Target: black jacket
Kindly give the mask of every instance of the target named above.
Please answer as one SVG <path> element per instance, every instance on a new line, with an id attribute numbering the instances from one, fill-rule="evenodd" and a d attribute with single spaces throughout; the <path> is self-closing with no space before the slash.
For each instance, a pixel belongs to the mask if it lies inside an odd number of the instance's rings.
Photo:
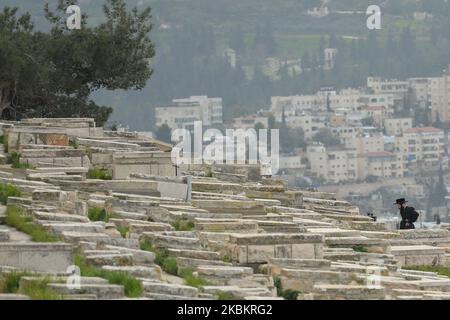
<path id="1" fill-rule="evenodd" d="M 411 216 L 415 211 L 416 210 L 412 207 L 408 207 L 408 206 L 405 208 L 401 207 L 400 212 L 402 219 L 400 226 L 400 229 L 415 229 L 415 227 L 413 223 L 411 221 Z"/>

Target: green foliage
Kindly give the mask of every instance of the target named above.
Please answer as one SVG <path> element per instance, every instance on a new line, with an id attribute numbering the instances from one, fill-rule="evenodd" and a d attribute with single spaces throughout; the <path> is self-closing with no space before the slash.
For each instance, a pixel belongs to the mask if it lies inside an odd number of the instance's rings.
<path id="1" fill-rule="evenodd" d="M 31 236 L 32 241 L 37 242 L 57 242 L 58 238 L 52 235 L 48 234 L 46 230 L 41 226 L 34 223 L 31 217 L 24 215 L 22 209 L 18 207 L 14 206 L 8 206 L 6 213 L 6 217 L 5 221 L 7 225 L 15 228 Z"/>
<path id="2" fill-rule="evenodd" d="M 186 220 L 178 219 L 171 223 L 171 224 L 175 229 L 177 231 L 191 231 L 194 229 L 195 225 L 193 221 L 189 220 Z"/>
<path id="3" fill-rule="evenodd" d="M 241 298 L 237 296 L 230 292 L 220 292 L 216 295 L 218 296 L 218 300 L 242 300 Z"/>
<path id="4" fill-rule="evenodd" d="M 90 277 L 100 277 L 106 279 L 110 284 L 123 285 L 125 294 L 128 297 L 139 297 L 142 295 L 143 291 L 142 283 L 136 278 L 131 276 L 124 272 L 120 272 L 104 270 L 88 264 L 84 256 L 78 253 L 74 257 L 75 264 L 80 268 L 81 276 Z"/>
<path id="5" fill-rule="evenodd" d="M 8 153 L 8 134 L 5 132 L 4 134 L 0 136 L 0 144 L 3 144 L 4 146 L 4 152 L 7 153 Z"/>
<path id="6" fill-rule="evenodd" d="M 151 242 L 147 240 L 141 240 L 140 243 L 140 249 L 146 251 L 153 252 L 157 251 L 156 250 Z"/>
<path id="7" fill-rule="evenodd" d="M 278 277 L 274 277 L 274 285 L 277 291 L 277 296 L 282 297 L 287 300 L 297 300 L 298 296 L 301 293 L 298 291 L 289 289 L 285 290 L 282 287 L 281 279 Z"/>
<path id="8" fill-rule="evenodd" d="M 353 250 L 356 252 L 366 253 L 368 252 L 368 248 L 363 246 L 357 246 L 353 247 Z"/>
<path id="9" fill-rule="evenodd" d="M 108 170 L 96 168 L 89 169 L 89 170 L 87 174 L 87 178 L 90 179 L 110 180 L 112 180 L 112 177 Z"/>
<path id="10" fill-rule="evenodd" d="M 222 257 L 222 261 L 224 262 L 231 263 L 232 261 L 231 257 L 227 255 L 225 255 Z"/>
<path id="11" fill-rule="evenodd" d="M 18 291 L 20 284 L 20 280 L 24 273 L 12 272 L 11 273 L 7 273 L 3 274 L 0 275 L 0 293 L 6 293 L 8 294 L 15 293 Z"/>
<path id="12" fill-rule="evenodd" d="M 8 197 L 19 197 L 21 196 L 21 192 L 20 189 L 13 185 L 9 184 L 0 183 L 0 203 L 1 203 L 6 206 Z"/>
<path id="13" fill-rule="evenodd" d="M 16 152 L 14 152 L 10 155 L 9 160 L 9 161 L 12 165 L 12 168 L 23 169 L 27 169 L 32 168 L 32 166 L 26 163 L 21 163 L 20 160 L 21 155 Z"/>
<path id="14" fill-rule="evenodd" d="M 25 272 L 24 272 L 13 272 L 0 275 L 0 293 L 16 294 L 17 293 L 23 294 L 29 296 L 33 300 L 62 300 L 63 296 L 55 292 L 47 286 L 50 282 L 50 278 L 45 278 L 29 281 L 21 287 L 20 286 L 21 277 L 29 276 L 33 275 Z"/>
<path id="15" fill-rule="evenodd" d="M 121 238 L 126 238 L 129 232 L 130 228 L 126 226 L 118 226 L 117 229 L 121 235 L 123 237 Z"/>
<path id="16" fill-rule="evenodd" d="M 415 266 L 403 267 L 403 269 L 414 270 L 428 272 L 434 272 L 440 275 L 446 276 L 450 278 L 450 267 L 438 266 L 425 265 L 421 266 Z"/>
<path id="17" fill-rule="evenodd" d="M 109 222 L 109 218 L 110 219 L 115 217 L 115 215 L 111 213 L 109 213 L 103 208 L 93 207 L 88 209 L 88 216 L 89 220 L 94 221 L 100 221 Z"/>
<path id="18" fill-rule="evenodd" d="M 200 289 L 209 283 L 206 280 L 194 275 L 194 270 L 190 268 L 185 268 L 183 269 L 178 271 L 178 275 L 184 279 L 184 283 L 189 286 L 195 287 Z"/>
<path id="19" fill-rule="evenodd" d="M 50 11 L 48 4 L 42 7 L 45 18 L 50 25 L 50 32 L 35 32 L 30 13 L 19 15 L 17 8 L 5 7 L 0 14 L 0 47 L 4 50 L 0 51 L 0 77 L 2 81 L 0 85 L 0 117 L 10 119 L 38 116 L 43 117 L 94 117 L 99 125 L 105 123 L 112 111 L 110 107 L 100 106 L 90 99 L 92 92 L 101 89 L 113 90 L 118 89 L 142 89 L 151 75 L 150 59 L 154 56 L 154 47 L 148 35 L 152 28 L 150 8 L 127 11 L 125 0 L 105 0 L 103 10 L 104 19 L 101 23 L 89 24 L 87 16 L 83 16 L 81 30 L 68 30 L 66 26 L 66 16 L 67 1 L 59 0 L 55 12 Z M 40 15 L 35 10 L 32 15 Z"/>
<path id="20" fill-rule="evenodd" d="M 20 293 L 29 296 L 33 300 L 63 300 L 63 296 L 55 292 L 55 291 L 48 287 L 48 283 L 52 281 L 47 278 L 31 281 L 21 288 Z"/>
<path id="21" fill-rule="evenodd" d="M 177 263 L 176 258 L 170 256 L 168 249 L 159 249 L 155 248 L 153 244 L 148 240 L 142 240 L 140 243 L 140 250 L 150 251 L 155 253 L 155 263 L 159 265 L 164 272 L 174 275 L 178 275 L 179 269 Z"/>

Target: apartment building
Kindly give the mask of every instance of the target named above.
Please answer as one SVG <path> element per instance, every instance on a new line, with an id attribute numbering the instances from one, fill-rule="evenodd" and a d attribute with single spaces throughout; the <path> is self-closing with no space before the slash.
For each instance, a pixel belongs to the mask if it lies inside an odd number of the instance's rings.
<path id="1" fill-rule="evenodd" d="M 396 136 L 401 135 L 407 130 L 412 128 L 413 119 L 411 118 L 393 118 L 391 119 L 384 119 L 384 128 L 387 135 L 392 136 Z"/>
<path id="2" fill-rule="evenodd" d="M 220 124 L 223 122 L 222 113 L 222 98 L 209 98 L 206 96 L 192 96 L 185 99 L 176 99 L 172 100 L 172 106 L 160 107 L 155 108 L 156 126 L 159 127 L 166 123 L 171 129 L 179 128 L 192 128 L 195 121 L 202 121 L 204 126 L 210 126 L 216 124 Z"/>
<path id="3" fill-rule="evenodd" d="M 444 131 L 433 127 L 421 127 L 419 128 L 412 128 L 405 131 L 402 136 L 396 137 L 396 148 L 401 155 L 407 168 L 412 168 L 416 167 L 425 168 L 434 168 L 439 167 L 445 154 L 444 147 Z"/>
<path id="4" fill-rule="evenodd" d="M 300 128 L 303 130 L 306 139 L 312 139 L 316 133 L 317 134 L 319 130 L 327 126 L 327 117 L 323 115 L 300 114 L 302 115 L 288 116 L 285 117 L 286 121 L 288 127 L 293 128 Z"/>
<path id="5" fill-rule="evenodd" d="M 406 95 L 408 91 L 409 86 L 408 81 L 403 81 L 395 79 L 383 79 L 379 77 L 367 77 L 367 88 L 371 90 L 374 94 L 378 94 L 393 95 L 394 104 L 401 102 L 403 102 Z"/>
<path id="6" fill-rule="evenodd" d="M 236 129 L 242 129 L 246 130 L 251 128 L 255 128 L 256 125 L 259 124 L 263 126 L 266 130 L 269 126 L 269 117 L 266 115 L 258 114 L 254 114 L 256 115 L 250 115 L 239 117 L 233 119 L 233 127 Z"/>
<path id="7" fill-rule="evenodd" d="M 383 135 L 379 134 L 380 135 L 361 135 L 345 139 L 345 148 L 352 149 L 356 150 L 357 154 L 360 155 L 372 153 L 383 152 L 384 150 L 384 139 Z"/>
<path id="8" fill-rule="evenodd" d="M 404 170 L 402 157 L 390 152 L 379 151 L 377 152 L 372 152 L 366 153 L 364 157 L 361 160 L 360 169 L 362 166 L 362 170 L 359 173 L 360 178 L 364 179 L 370 176 L 381 178 L 400 178 L 404 177 L 405 172 Z"/>
<path id="9" fill-rule="evenodd" d="M 386 106 L 368 106 L 363 109 L 365 113 L 367 118 L 372 118 L 375 126 L 379 127 L 381 128 L 385 119 L 391 118 L 394 112 L 394 110 L 393 109 Z"/>
<path id="10" fill-rule="evenodd" d="M 310 170 L 313 177 L 324 179 L 328 182 L 333 183 L 337 183 L 357 180 L 357 156 L 356 151 L 342 148 L 334 148 L 326 147 L 320 144 L 315 144 L 307 147 L 307 157 L 310 164 Z"/>
<path id="11" fill-rule="evenodd" d="M 444 75 L 440 77 L 429 78 L 429 90 L 428 94 L 429 100 L 429 105 L 431 106 L 432 116 L 432 122 L 439 120 L 443 122 L 447 122 L 450 121 L 450 111 L 449 113 L 450 105 L 450 75 Z"/>

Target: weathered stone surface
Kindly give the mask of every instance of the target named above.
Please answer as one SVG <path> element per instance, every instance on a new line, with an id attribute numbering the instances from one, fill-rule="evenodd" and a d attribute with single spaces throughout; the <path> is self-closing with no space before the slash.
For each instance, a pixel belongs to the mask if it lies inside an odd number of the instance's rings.
<path id="1" fill-rule="evenodd" d="M 15 267 L 23 270 L 56 273 L 66 272 L 68 266 L 73 265 L 72 250 L 72 245 L 61 243 L 0 243 L 0 265 Z"/>

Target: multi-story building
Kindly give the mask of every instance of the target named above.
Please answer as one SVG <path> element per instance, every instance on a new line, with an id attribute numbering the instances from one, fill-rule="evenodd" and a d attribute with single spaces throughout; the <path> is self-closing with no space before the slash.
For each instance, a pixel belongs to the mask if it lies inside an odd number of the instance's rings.
<path id="1" fill-rule="evenodd" d="M 242 129 L 246 130 L 251 128 L 255 128 L 255 126 L 259 124 L 263 126 L 266 130 L 269 126 L 269 119 L 268 115 L 259 113 L 258 114 L 250 115 L 239 117 L 233 119 L 233 127 L 236 129 Z"/>
<path id="2" fill-rule="evenodd" d="M 363 109 L 365 113 L 367 118 L 372 118 L 374 123 L 373 124 L 378 127 L 382 127 L 383 121 L 386 119 L 391 118 L 394 112 L 394 110 L 393 109 L 386 106 L 368 106 Z"/>
<path id="3" fill-rule="evenodd" d="M 361 135 L 345 139 L 345 144 L 346 148 L 356 150 L 358 156 L 364 154 L 382 152 L 384 151 L 384 137 L 380 134 L 378 135 Z"/>
<path id="4" fill-rule="evenodd" d="M 444 131 L 433 127 L 421 127 L 419 128 L 412 128 L 405 131 L 402 136 L 396 137 L 396 148 L 400 155 L 401 154 L 407 168 L 412 168 L 416 167 L 425 168 L 436 168 L 440 166 L 445 155 L 444 144 Z"/>
<path id="5" fill-rule="evenodd" d="M 312 139 L 316 133 L 327 125 L 327 121 L 326 116 L 317 115 L 313 115 L 304 113 L 299 115 L 285 117 L 286 123 L 288 127 L 293 128 L 301 128 L 303 131 L 306 139 Z"/>
<path id="6" fill-rule="evenodd" d="M 360 178 L 364 179 L 370 176 L 381 178 L 402 178 L 404 174 L 403 162 L 402 157 L 390 152 L 381 151 L 377 152 L 371 152 L 367 153 L 362 157 L 360 158 L 359 167 L 358 166 L 359 171 L 358 173 Z"/>
<path id="7" fill-rule="evenodd" d="M 393 100 L 395 105 L 402 104 L 405 98 L 408 91 L 408 81 L 403 81 L 395 79 L 383 79 L 379 77 L 367 77 L 367 88 L 371 90 L 375 94 L 382 94 L 393 95 Z"/>
<path id="8" fill-rule="evenodd" d="M 222 115 L 222 98 L 209 98 L 206 96 L 191 96 L 190 98 L 182 99 L 176 99 L 172 100 L 173 104 L 172 106 L 155 108 L 156 122 L 156 126 L 159 127 L 165 124 L 172 128 L 192 128 L 195 121 L 202 121 L 204 126 L 210 126 L 216 124 L 220 124 L 223 122 Z"/>
<path id="9" fill-rule="evenodd" d="M 387 135 L 394 136 L 402 135 L 405 131 L 412 128 L 412 122 L 413 122 L 412 118 L 393 118 L 391 119 L 384 119 L 384 128 Z"/>
<path id="10" fill-rule="evenodd" d="M 429 98 L 430 82 L 431 78 L 409 78 L 408 81 L 409 90 L 408 93 L 410 102 L 422 108 L 428 107 L 429 102 Z"/>
<path id="11" fill-rule="evenodd" d="M 307 147 L 307 157 L 310 164 L 310 168 L 312 176 L 323 179 L 331 183 L 337 183 L 349 181 L 357 181 L 357 156 L 356 151 L 343 148 L 334 148 L 326 147 L 320 144 L 315 144 Z"/>
<path id="12" fill-rule="evenodd" d="M 439 120 L 443 122 L 450 122 L 450 111 L 449 113 L 450 105 L 450 75 L 445 75 L 440 77 L 429 78 L 429 90 L 428 94 L 429 100 L 429 105 L 431 106 L 432 116 L 432 122 Z"/>

